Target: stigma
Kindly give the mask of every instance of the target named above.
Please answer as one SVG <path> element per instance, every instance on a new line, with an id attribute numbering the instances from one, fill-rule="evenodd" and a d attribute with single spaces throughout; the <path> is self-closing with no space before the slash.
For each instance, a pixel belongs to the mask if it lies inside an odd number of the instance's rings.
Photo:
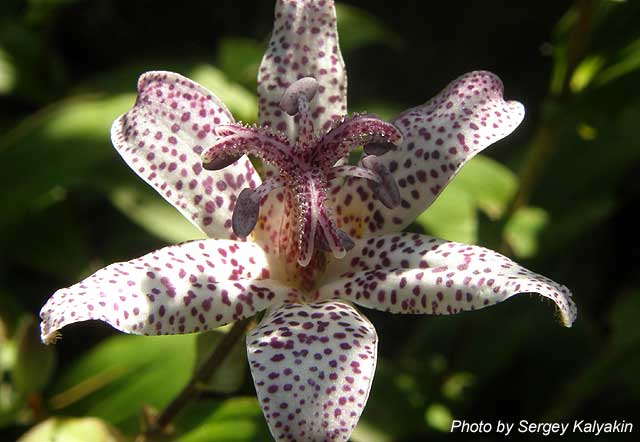
<path id="1" fill-rule="evenodd" d="M 336 258 L 342 258 L 355 244 L 352 238 L 337 227 L 327 196 L 328 183 L 333 180 L 354 177 L 366 180 L 374 195 L 382 204 L 391 209 L 397 207 L 401 201 L 398 187 L 393 176 L 378 157 L 395 148 L 403 140 L 399 130 L 393 125 L 372 114 L 357 114 L 339 119 L 324 133 L 316 133 L 310 108 L 318 89 L 318 83 L 313 77 L 303 77 L 290 85 L 284 92 L 279 104 L 282 110 L 293 117 L 297 127 L 297 138 L 292 139 L 267 127 L 246 126 L 239 123 L 222 125 L 214 128 L 218 140 L 202 153 L 203 167 L 209 170 L 220 170 L 232 164 L 244 154 L 253 154 L 280 172 L 275 176 L 268 178 L 257 188 L 246 188 L 238 195 L 232 217 L 232 230 L 238 237 L 245 238 L 253 231 L 259 216 L 261 201 L 272 191 L 285 186 L 294 194 L 297 222 L 298 265 L 305 267 L 310 263 L 315 253 L 331 252 Z M 344 165 L 342 160 L 352 151 L 363 145 L 363 156 L 358 165 Z"/>

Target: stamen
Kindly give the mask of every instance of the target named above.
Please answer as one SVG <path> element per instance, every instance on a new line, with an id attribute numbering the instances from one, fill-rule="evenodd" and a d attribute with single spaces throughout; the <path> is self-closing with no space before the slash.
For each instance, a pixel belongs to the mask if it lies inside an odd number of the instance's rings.
<path id="1" fill-rule="evenodd" d="M 230 154 L 232 155 L 221 155 L 217 157 L 212 159 L 208 162 L 203 162 L 203 168 L 207 170 L 215 171 L 220 170 L 227 167 L 235 162 L 241 158 L 243 154 L 241 153 L 236 155 Z"/>
<path id="2" fill-rule="evenodd" d="M 311 161 L 319 167 L 331 167 L 339 160 L 360 145 L 381 144 L 394 148 L 402 141 L 402 134 L 393 124 L 385 122 L 375 115 L 369 114 L 363 114 L 344 119 L 331 128 L 317 143 Z"/>
<path id="3" fill-rule="evenodd" d="M 346 252 L 352 249 L 355 245 L 355 243 L 351 237 L 347 233 L 340 229 L 334 227 L 333 231 L 338 240 L 338 246 Z M 317 235 L 317 243 L 318 249 L 324 252 L 334 252 L 335 257 L 335 250 L 332 248 L 327 240 L 326 235 Z M 341 255 L 345 255 L 342 252 Z"/>
<path id="4" fill-rule="evenodd" d="M 256 192 L 250 188 L 244 188 L 238 196 L 232 216 L 232 228 L 234 233 L 241 238 L 246 238 L 254 228 L 258 220 L 260 204 L 259 198 L 255 196 Z"/>
<path id="5" fill-rule="evenodd" d="M 312 77 L 303 77 L 293 83 L 287 88 L 282 97 L 280 103 L 280 108 L 290 115 L 296 115 L 299 111 L 299 106 L 300 98 L 304 97 L 307 103 L 313 99 L 318 89 L 318 83 L 316 79 Z"/>
<path id="6" fill-rule="evenodd" d="M 233 158 L 237 159 L 243 154 L 254 154 L 264 161 L 283 170 L 292 166 L 291 149 L 285 136 L 280 134 L 274 134 L 267 128 L 246 127 L 239 124 L 219 126 L 216 132 L 224 135 L 217 139 L 213 145 L 205 149 L 201 155 L 204 167 L 209 169 L 216 170 L 221 166 L 231 164 Z"/>
<path id="7" fill-rule="evenodd" d="M 330 181 L 336 178 L 341 177 L 354 177 L 363 178 L 379 183 L 381 178 L 375 173 L 365 168 L 351 165 L 335 166 L 327 173 L 327 181 Z"/>
<path id="8" fill-rule="evenodd" d="M 376 197 L 384 205 L 390 209 L 397 207 L 401 201 L 400 193 L 396 182 L 393 176 L 376 155 L 370 155 L 363 158 L 361 161 L 363 167 L 375 173 L 379 178 L 379 182 L 369 181 L 369 186 Z"/>
<path id="9" fill-rule="evenodd" d="M 314 140 L 314 127 L 309 104 L 317 92 L 318 88 L 318 82 L 312 77 L 305 77 L 296 81 L 287 88 L 282 97 L 280 103 L 280 108 L 290 115 L 295 116 L 298 127 L 297 141 L 296 145 L 303 151 L 310 149 Z"/>
<path id="10" fill-rule="evenodd" d="M 367 144 L 363 147 L 364 152 L 369 155 L 374 155 L 379 156 L 384 154 L 390 150 L 395 150 L 395 144 L 388 142 L 375 142 Z"/>
<path id="11" fill-rule="evenodd" d="M 232 216 L 232 228 L 234 233 L 241 238 L 246 238 L 254 229 L 259 216 L 260 204 L 262 200 L 267 194 L 276 189 L 285 185 L 284 180 L 279 177 L 268 179 L 255 189 L 247 188 L 243 189 L 239 195 L 236 201 Z"/>
<path id="12" fill-rule="evenodd" d="M 341 240 L 342 246 L 347 252 L 354 248 L 355 247 L 355 243 L 353 239 L 345 232 L 343 230 L 339 229 L 336 228 L 335 232 Z"/>

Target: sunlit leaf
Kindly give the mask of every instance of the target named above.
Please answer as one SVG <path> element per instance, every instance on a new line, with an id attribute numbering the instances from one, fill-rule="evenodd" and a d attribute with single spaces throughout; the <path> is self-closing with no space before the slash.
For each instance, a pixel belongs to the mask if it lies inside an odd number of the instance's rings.
<path id="1" fill-rule="evenodd" d="M 143 406 L 161 407 L 176 395 L 189 379 L 194 368 L 196 334 L 175 336 L 145 337 L 119 335 L 106 340 L 72 363 L 55 385 L 50 402 L 53 409 L 58 410 L 64 409 L 65 413 L 94 416 L 102 418 L 124 430 L 135 431 L 138 416 Z"/>
<path id="2" fill-rule="evenodd" d="M 477 222 L 476 205 L 473 197 L 464 186 L 460 185 L 454 180 L 442 193 L 432 205 L 416 219 L 416 222 L 422 226 L 429 234 L 449 240 L 467 243 L 475 243 L 477 240 Z"/>
<path id="3" fill-rule="evenodd" d="M 585 58 L 575 69 L 570 79 L 569 86 L 572 92 L 577 93 L 581 91 L 589 85 L 605 63 L 604 57 L 597 55 L 593 55 Z"/>
<path id="4" fill-rule="evenodd" d="M 517 180 L 514 174 L 508 168 L 485 156 L 479 155 L 468 162 L 448 185 L 432 206 L 417 218 L 416 222 L 422 226 L 430 234 L 454 241 L 473 243 L 477 242 L 478 230 L 478 223 L 477 210 L 480 209 L 493 219 L 497 219 L 502 216 L 517 190 Z"/>
<path id="5" fill-rule="evenodd" d="M 125 442 L 124 437 L 114 428 L 107 423 L 99 419 L 91 417 L 84 418 L 50 418 L 34 427 L 21 437 L 17 442 L 115 442 Z"/>
<path id="6" fill-rule="evenodd" d="M 245 38 L 229 37 L 223 37 L 220 41 L 218 48 L 218 65 L 228 78 L 231 78 L 247 87 L 251 90 L 255 90 L 257 86 L 257 78 L 256 73 L 263 55 L 264 49 L 264 44 L 254 40 Z"/>
<path id="7" fill-rule="evenodd" d="M 114 205 L 132 220 L 153 234 L 169 243 L 176 243 L 189 240 L 205 238 L 206 236 L 168 203 L 157 195 L 151 188 L 139 186 L 117 186 L 108 190 L 109 197 Z"/>
<path id="8" fill-rule="evenodd" d="M 515 255 L 521 258 L 528 258 L 536 255 L 538 251 L 538 246 L 539 236 L 541 232 L 549 222 L 549 216 L 547 212 L 541 208 L 529 207 L 525 207 L 516 211 L 509 221 L 505 225 L 503 234 L 505 239 L 513 251 Z"/>
<path id="9" fill-rule="evenodd" d="M 209 442 L 213 440 L 217 442 L 244 442 L 270 440 L 261 410 L 255 397 L 236 397 L 217 404 L 205 401 L 195 405 L 188 410 L 192 415 L 178 422 L 179 427 L 185 428 L 185 432 L 179 436 L 180 442 Z M 195 415 L 203 416 L 195 427 L 185 423 L 194 419 Z"/>
<path id="10" fill-rule="evenodd" d="M 500 163 L 486 156 L 478 155 L 466 163 L 454 180 L 454 183 L 469 192 L 474 199 L 478 207 L 482 210 L 492 219 L 498 219 L 503 215 L 508 205 L 514 196 L 517 190 L 517 178 L 513 172 L 508 168 Z"/>
<path id="11" fill-rule="evenodd" d="M 10 55 L 0 46 L 0 95 L 7 94 L 11 92 L 15 83 L 15 74 L 16 76 L 15 68 L 12 62 Z"/>
<path id="12" fill-rule="evenodd" d="M 85 185 L 91 182 L 91 171 L 103 161 L 115 159 L 117 154 L 113 151 L 109 137 L 110 126 L 114 118 L 128 108 L 135 101 L 135 96 L 131 94 L 102 98 L 80 97 L 63 101 L 44 110 L 23 121 L 21 125 L 0 137 L 0 162 L 3 166 L 3 172 L 0 176 L 0 205 L 3 209 L 0 224 L 9 223 L 29 210 L 31 203 L 57 187 L 64 188 Z"/>

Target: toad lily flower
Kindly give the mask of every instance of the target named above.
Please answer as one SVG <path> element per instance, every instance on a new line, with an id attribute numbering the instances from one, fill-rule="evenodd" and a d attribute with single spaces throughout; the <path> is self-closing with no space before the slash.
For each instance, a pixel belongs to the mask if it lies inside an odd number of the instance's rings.
<path id="1" fill-rule="evenodd" d="M 403 113 L 390 123 L 368 114 L 346 117 L 346 74 L 338 43 L 334 5 L 330 0 L 277 0 L 274 31 L 259 70 L 259 126 L 251 127 L 236 123 L 227 109 L 212 93 L 187 78 L 171 72 L 149 72 L 140 77 L 136 105 L 115 121 L 112 131 L 113 144 L 128 165 L 210 238 L 163 248 L 131 261 L 112 264 L 73 286 L 57 291 L 42 309 L 42 340 L 53 343 L 60 328 L 68 324 L 97 318 L 126 333 L 157 335 L 205 331 L 268 309 L 260 324 L 247 335 L 248 358 L 260 404 L 274 438 L 279 441 L 348 440 L 367 400 L 376 365 L 377 337 L 374 327 L 351 304 L 397 313 L 452 314 L 496 304 L 518 293 L 536 292 L 557 304 L 564 325 L 571 326 L 577 312 L 568 289 L 490 250 L 414 234 L 398 233 L 431 204 L 464 163 L 487 146 L 513 132 L 525 115 L 521 104 L 503 100 L 501 80 L 489 72 L 473 72 L 456 79 L 431 101 Z M 344 156 L 361 144 L 366 154 L 357 166 L 346 165 Z M 259 156 L 267 167 L 262 181 L 246 154 Z"/>

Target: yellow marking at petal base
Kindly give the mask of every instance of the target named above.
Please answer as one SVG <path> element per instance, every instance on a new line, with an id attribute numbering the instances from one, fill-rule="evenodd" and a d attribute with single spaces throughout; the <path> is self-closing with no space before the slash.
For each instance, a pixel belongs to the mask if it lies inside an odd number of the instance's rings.
<path id="1" fill-rule="evenodd" d="M 361 210 L 351 209 L 351 210 L 343 208 L 342 213 L 338 216 L 335 217 L 337 227 L 343 230 L 354 239 L 362 238 L 363 234 L 365 231 L 365 225 L 363 217 L 363 214 L 366 209 L 360 207 Z"/>

